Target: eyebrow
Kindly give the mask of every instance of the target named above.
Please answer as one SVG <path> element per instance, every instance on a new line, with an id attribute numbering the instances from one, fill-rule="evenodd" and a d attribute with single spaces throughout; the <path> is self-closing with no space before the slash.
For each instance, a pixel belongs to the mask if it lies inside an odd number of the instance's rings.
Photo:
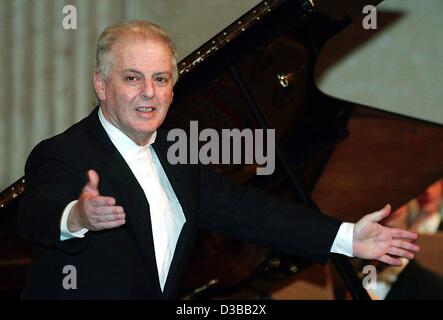
<path id="1" fill-rule="evenodd" d="M 152 74 L 155 76 L 161 75 L 165 75 L 172 76 L 172 73 L 168 71 L 163 71 L 165 72 L 159 72 Z"/>
<path id="2" fill-rule="evenodd" d="M 138 70 L 134 69 L 126 69 L 121 72 L 123 73 L 127 73 L 132 72 L 130 73 L 135 73 L 141 76 L 144 76 L 142 72 Z"/>
<path id="3" fill-rule="evenodd" d="M 144 76 L 144 74 L 140 71 L 136 69 L 126 69 L 122 71 L 123 74 L 128 72 L 135 73 L 141 76 Z M 165 71 L 161 72 L 157 72 L 153 74 L 153 76 L 164 75 L 172 76 L 172 73 L 168 71 Z"/>

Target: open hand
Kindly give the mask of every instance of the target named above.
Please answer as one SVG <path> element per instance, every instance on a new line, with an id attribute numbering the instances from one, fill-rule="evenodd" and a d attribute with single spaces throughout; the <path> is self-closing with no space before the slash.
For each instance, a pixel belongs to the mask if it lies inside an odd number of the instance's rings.
<path id="1" fill-rule="evenodd" d="M 389 203 L 381 210 L 364 216 L 357 222 L 354 228 L 353 241 L 353 248 L 354 256 L 364 259 L 375 259 L 390 265 L 401 266 L 401 258 L 414 259 L 414 253 L 419 251 L 419 246 L 410 242 L 417 239 L 417 234 L 412 232 L 395 228 L 385 227 L 377 222 L 388 216 L 391 211 Z"/>
<path id="2" fill-rule="evenodd" d="M 116 204 L 116 200 L 112 197 L 101 196 L 98 189 L 99 177 L 97 173 L 93 170 L 88 170 L 87 174 L 88 180 L 79 197 L 78 201 L 71 210 L 68 219 L 68 229 L 72 232 L 74 232 L 84 228 L 94 231 L 119 227 L 125 223 L 125 213 L 123 207 L 114 205 Z"/>

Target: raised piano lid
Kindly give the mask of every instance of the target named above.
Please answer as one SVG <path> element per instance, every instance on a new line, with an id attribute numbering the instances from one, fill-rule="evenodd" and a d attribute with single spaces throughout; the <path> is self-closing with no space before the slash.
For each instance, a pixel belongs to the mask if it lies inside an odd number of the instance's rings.
<path id="1" fill-rule="evenodd" d="M 322 91 L 329 95 L 359 104 L 348 123 L 350 137 L 337 146 L 315 188 L 312 195 L 323 210 L 343 219 L 354 220 L 365 212 L 379 208 L 385 203 L 391 203 L 395 209 L 419 194 L 429 185 L 442 176 L 443 141 L 442 128 L 429 122 L 443 124 L 443 113 L 441 107 L 443 92 L 440 87 L 443 80 L 442 50 L 440 30 L 436 25 L 443 25 L 440 18 L 443 7 L 439 1 L 414 2 L 397 0 L 389 0 L 377 6 L 378 30 L 363 30 L 362 25 L 362 15 L 328 42 L 320 53 L 316 69 L 316 83 Z M 419 121 L 414 118 L 426 120 Z"/>
<path id="2" fill-rule="evenodd" d="M 362 26 L 362 14 L 353 23 L 327 43 L 319 56 L 316 74 L 316 82 L 322 91 L 335 97 L 392 112 L 436 123 L 443 124 L 443 114 L 442 109 L 443 93 L 441 89 L 443 81 L 443 37 L 441 33 L 443 29 L 443 1 L 419 1 L 387 0 L 377 5 L 377 30 L 365 30 Z"/>

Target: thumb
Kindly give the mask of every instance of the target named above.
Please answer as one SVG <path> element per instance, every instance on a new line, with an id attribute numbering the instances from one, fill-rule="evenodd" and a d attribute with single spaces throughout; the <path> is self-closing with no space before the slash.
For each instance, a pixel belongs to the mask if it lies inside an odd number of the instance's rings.
<path id="1" fill-rule="evenodd" d="M 84 191 L 92 193 L 95 193 L 95 195 L 99 195 L 98 191 L 99 177 L 96 171 L 95 171 L 91 169 L 87 171 L 87 182 L 84 188 Z"/>
<path id="2" fill-rule="evenodd" d="M 389 215 L 391 211 L 391 207 L 390 204 L 386 204 L 384 208 L 369 215 L 369 219 L 373 222 L 378 222 L 380 221 Z"/>

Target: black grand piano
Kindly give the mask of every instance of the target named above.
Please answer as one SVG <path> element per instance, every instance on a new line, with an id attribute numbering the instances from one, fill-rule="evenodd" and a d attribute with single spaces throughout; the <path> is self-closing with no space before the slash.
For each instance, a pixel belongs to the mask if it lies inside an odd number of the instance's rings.
<path id="1" fill-rule="evenodd" d="M 443 176 L 443 127 L 438 125 L 338 99 L 322 93 L 314 83 L 314 68 L 323 46 L 361 14 L 362 1 L 336 1 L 332 7 L 331 1 L 287 0 L 268 0 L 260 3 L 178 63 L 180 78 L 175 89 L 175 99 L 164 127 L 188 129 L 190 120 L 198 120 L 199 129 L 212 128 L 218 130 L 227 128 L 276 129 L 276 171 L 270 176 L 256 176 L 255 165 L 213 165 L 214 169 L 236 183 L 253 185 L 279 197 L 293 200 L 343 220 L 355 221 L 366 213 L 379 208 L 389 201 L 394 209 L 421 193 L 428 185 Z M 265 248 L 203 232 L 189 269 L 199 268 L 198 274 L 190 272 L 186 275 L 182 293 L 183 299 L 204 299 L 234 297 L 237 292 L 250 292 L 242 298 L 267 298 L 271 289 L 310 265 L 308 262 Z M 0 297 L 15 298 L 25 283 L 27 265 L 30 261 L 30 246 L 14 235 L 15 214 L 20 195 L 26 191 L 26 177 L 22 177 L 0 194 Z M 333 254 L 330 258 L 346 289 L 354 299 L 370 299 L 350 259 Z M 376 4 L 381 1 L 364 1 Z"/>

